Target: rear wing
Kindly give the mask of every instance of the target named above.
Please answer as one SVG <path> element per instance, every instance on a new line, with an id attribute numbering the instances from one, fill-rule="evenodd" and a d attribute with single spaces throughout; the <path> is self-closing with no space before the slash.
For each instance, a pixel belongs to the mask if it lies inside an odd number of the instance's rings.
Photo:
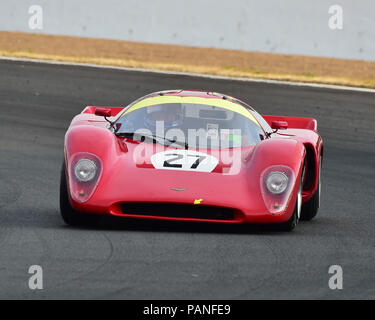
<path id="1" fill-rule="evenodd" d="M 313 131 L 317 132 L 317 120 L 313 118 L 292 117 L 286 116 L 281 116 L 261 115 L 267 122 L 272 127 L 272 121 L 286 121 L 288 124 L 288 128 L 313 130 Z M 124 107 L 99 107 L 102 108 L 111 109 L 111 117 L 117 116 L 120 112 L 124 110 Z M 82 114 L 95 114 L 95 110 L 100 106 L 87 106 L 82 112 Z"/>
<path id="2" fill-rule="evenodd" d="M 286 121 L 288 124 L 288 128 L 295 129 L 305 129 L 312 130 L 316 132 L 317 132 L 317 120 L 313 118 L 292 117 L 284 116 L 278 116 L 262 115 L 262 116 L 267 122 L 271 127 L 272 125 L 272 121 Z"/>
<path id="3" fill-rule="evenodd" d="M 91 106 L 87 106 L 82 112 L 82 114 L 95 114 L 96 107 L 97 108 L 103 108 L 110 109 L 111 111 L 111 115 L 112 117 L 117 116 L 120 112 L 124 110 L 124 107 L 107 107 Z"/>

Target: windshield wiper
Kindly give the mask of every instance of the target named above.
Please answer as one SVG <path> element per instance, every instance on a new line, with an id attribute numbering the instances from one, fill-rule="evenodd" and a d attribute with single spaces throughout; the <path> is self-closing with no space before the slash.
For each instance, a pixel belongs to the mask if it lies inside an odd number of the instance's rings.
<path id="1" fill-rule="evenodd" d="M 165 137 L 154 135 L 149 135 L 137 132 L 123 132 L 119 133 L 115 133 L 116 136 L 123 137 L 132 138 L 136 135 L 138 136 L 150 138 L 156 141 L 158 140 L 156 139 L 161 139 L 165 141 L 167 141 L 171 143 L 169 146 L 172 144 L 176 144 L 181 146 L 187 149 L 189 148 L 188 143 L 175 140 L 169 139 Z M 142 142 L 145 140 L 141 140 Z"/>

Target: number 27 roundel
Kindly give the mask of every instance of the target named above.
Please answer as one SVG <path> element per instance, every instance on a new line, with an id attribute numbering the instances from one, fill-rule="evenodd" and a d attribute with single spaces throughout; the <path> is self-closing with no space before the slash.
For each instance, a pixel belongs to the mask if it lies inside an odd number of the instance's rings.
<path id="1" fill-rule="evenodd" d="M 151 162 L 153 166 L 157 169 L 172 170 L 193 171 L 198 172 L 212 172 L 218 164 L 218 159 L 212 156 L 205 153 L 188 150 L 170 150 L 161 152 L 154 154 L 151 158 Z"/>

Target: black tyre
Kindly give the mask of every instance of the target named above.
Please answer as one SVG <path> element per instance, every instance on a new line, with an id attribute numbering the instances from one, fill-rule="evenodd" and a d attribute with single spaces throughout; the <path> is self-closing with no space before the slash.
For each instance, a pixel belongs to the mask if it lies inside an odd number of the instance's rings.
<path id="1" fill-rule="evenodd" d="M 318 185 L 317 189 L 310 200 L 309 200 L 304 204 L 302 206 L 301 216 L 301 220 L 308 221 L 312 220 L 317 214 L 320 206 L 321 190 L 321 177 L 322 159 L 320 156 L 319 160 L 318 177 Z"/>
<path id="2" fill-rule="evenodd" d="M 297 226 L 299 220 L 300 220 L 302 204 L 302 190 L 304 173 L 304 169 L 303 167 L 302 171 L 297 197 L 293 213 L 290 219 L 286 222 L 279 225 L 279 230 L 284 231 L 290 232 L 291 231 Z"/>
<path id="3" fill-rule="evenodd" d="M 84 214 L 78 212 L 71 206 L 68 193 L 68 188 L 66 178 L 66 168 L 64 160 L 61 171 L 60 190 L 60 212 L 63 219 L 66 224 L 73 226 L 78 226 L 91 225 L 95 224 L 100 220 L 100 216 L 96 216 Z"/>
<path id="4" fill-rule="evenodd" d="M 291 218 L 286 222 L 282 224 L 279 225 L 278 228 L 281 232 L 282 231 L 290 232 L 294 230 L 298 223 L 298 218 L 296 212 L 297 205 L 296 207 Z"/>

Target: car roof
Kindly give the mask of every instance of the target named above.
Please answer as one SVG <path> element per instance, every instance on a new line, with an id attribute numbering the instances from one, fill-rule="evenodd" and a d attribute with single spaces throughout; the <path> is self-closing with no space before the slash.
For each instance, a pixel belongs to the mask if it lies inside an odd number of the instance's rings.
<path id="1" fill-rule="evenodd" d="M 244 108 L 253 111 L 255 111 L 253 107 L 241 100 L 232 96 L 227 95 L 220 93 L 212 91 L 193 90 L 175 89 L 170 90 L 166 90 L 154 92 L 144 96 L 131 103 L 128 107 L 145 99 L 157 96 L 168 96 L 191 97 L 199 97 L 204 98 L 219 99 L 228 100 L 232 102 L 240 105 Z"/>
<path id="2" fill-rule="evenodd" d="M 173 90 L 168 90 L 156 92 L 146 96 L 144 98 L 153 96 L 160 95 L 187 97 L 198 97 L 205 98 L 220 99 L 229 100 L 233 102 L 237 103 L 244 107 L 244 108 L 254 110 L 252 107 L 243 101 L 235 97 L 216 92 L 212 91 L 189 90 L 177 89 Z"/>
<path id="3" fill-rule="evenodd" d="M 254 109 L 240 100 L 230 96 L 214 92 L 206 91 L 184 90 L 177 89 L 179 90 L 170 90 L 155 92 L 147 95 L 135 101 L 127 107 L 124 113 L 122 113 L 121 117 L 129 113 L 138 109 L 164 103 L 191 103 L 213 105 L 241 114 L 259 125 L 258 121 L 254 117 L 251 111 L 254 111 Z M 213 101 L 209 103 L 207 102 L 212 99 Z"/>

